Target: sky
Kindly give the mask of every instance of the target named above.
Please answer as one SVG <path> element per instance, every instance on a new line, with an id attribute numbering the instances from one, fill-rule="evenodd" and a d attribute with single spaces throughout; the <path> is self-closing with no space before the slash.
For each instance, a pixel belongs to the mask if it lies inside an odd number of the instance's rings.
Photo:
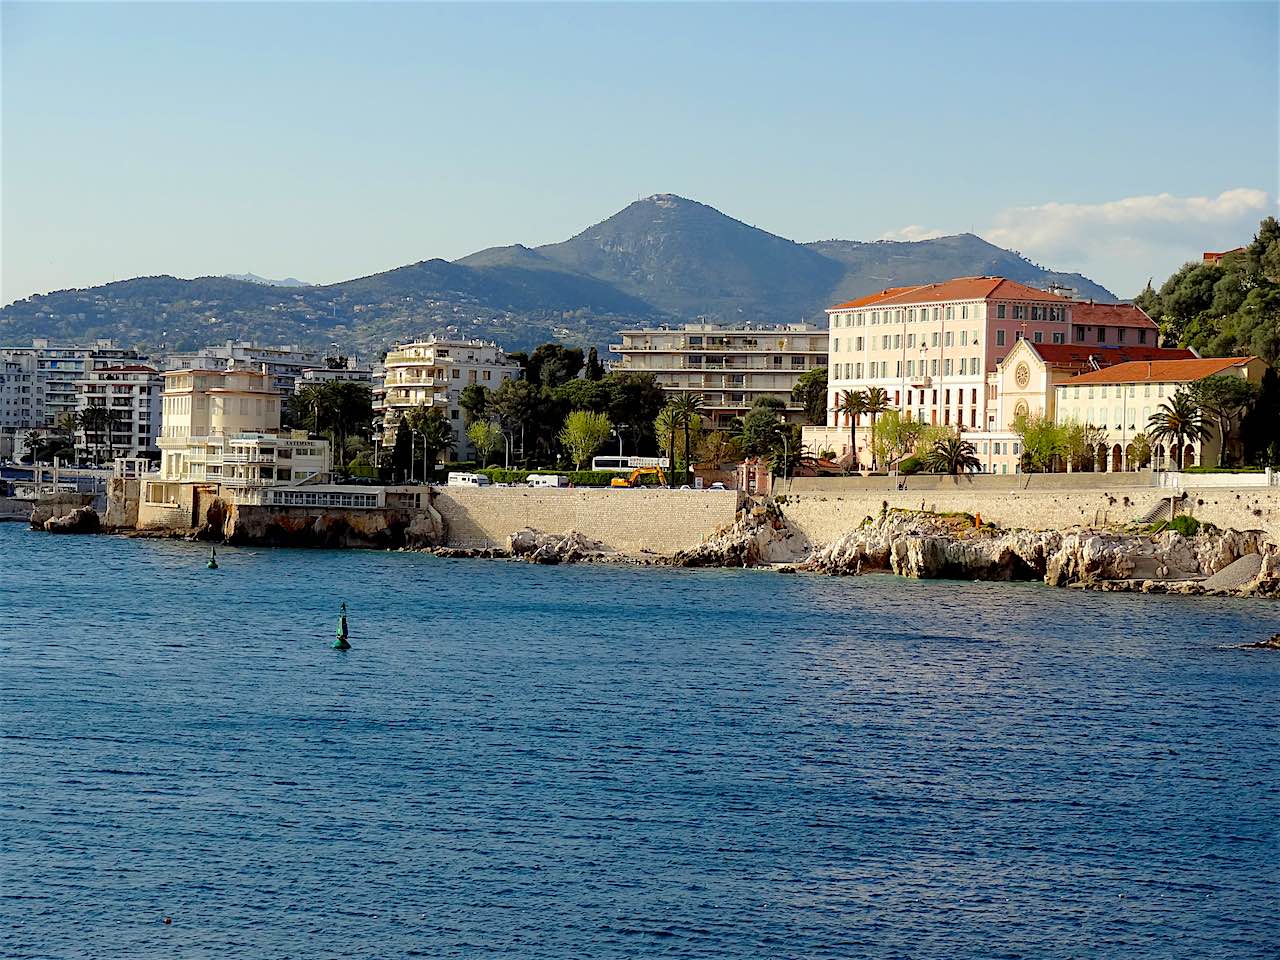
<path id="1" fill-rule="evenodd" d="M 139 276 L 244 273 L 328 283 L 435 257 L 454 259 L 491 245 L 559 242 L 650 193 L 675 192 L 789 239 L 914 239 L 970 230 L 1057 270 L 1080 271 L 1127 297 L 1202 253 L 1246 243 L 1280 196 L 1280 4 L 1264 3 L 427 4 L 423 3 L 5 3 L 0 13 L 0 304 L 36 293 Z"/>

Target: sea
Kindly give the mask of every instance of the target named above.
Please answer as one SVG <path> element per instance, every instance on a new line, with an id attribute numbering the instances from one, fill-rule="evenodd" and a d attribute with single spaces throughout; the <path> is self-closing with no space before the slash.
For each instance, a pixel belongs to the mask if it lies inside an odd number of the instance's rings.
<path id="1" fill-rule="evenodd" d="M 99 536 L 52 536 L 0 523 L 0 956 L 11 958 L 326 958 L 330 957 L 695 958 L 1270 958 L 1280 957 L 1280 653 L 1239 647 L 1280 630 L 1280 605 L 1261 601 L 1087 593 L 1033 585 L 822 577 L 757 571 L 530 565 L 399 552 L 221 549 L 211 571 L 208 545 Z M 330 649 L 341 602 L 349 607 L 350 651 Z"/>

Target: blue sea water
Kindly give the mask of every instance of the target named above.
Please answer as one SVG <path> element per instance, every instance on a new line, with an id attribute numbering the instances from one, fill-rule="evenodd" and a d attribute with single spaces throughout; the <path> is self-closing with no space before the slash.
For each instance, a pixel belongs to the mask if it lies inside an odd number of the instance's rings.
<path id="1" fill-rule="evenodd" d="M 73 958 L 485 957 L 1273 958 L 1280 954 L 1280 727 L 1280 655 L 1230 646 L 1280 630 L 1280 606 L 1259 602 L 1089 594 L 1033 586 L 785 576 L 760 572 L 533 566 L 398 553 L 222 549 L 220 570 L 205 570 L 206 548 L 186 543 L 47 536 L 0 523 L 0 761 L 0 956 Z M 349 603 L 353 651 L 329 650 L 339 600 Z"/>

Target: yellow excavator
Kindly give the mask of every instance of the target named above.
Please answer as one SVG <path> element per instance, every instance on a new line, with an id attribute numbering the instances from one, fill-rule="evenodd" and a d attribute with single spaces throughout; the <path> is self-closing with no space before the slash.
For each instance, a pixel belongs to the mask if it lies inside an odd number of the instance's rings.
<path id="1" fill-rule="evenodd" d="M 611 480 L 611 487 L 622 488 L 636 487 L 640 478 L 647 475 L 656 475 L 660 485 L 665 486 L 667 482 L 667 477 L 662 467 L 658 466 L 636 468 L 628 478 L 616 477 Z"/>

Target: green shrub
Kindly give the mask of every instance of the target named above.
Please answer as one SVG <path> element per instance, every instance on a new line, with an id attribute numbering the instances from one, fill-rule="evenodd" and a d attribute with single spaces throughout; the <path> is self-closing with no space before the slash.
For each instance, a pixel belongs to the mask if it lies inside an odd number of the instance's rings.
<path id="1" fill-rule="evenodd" d="M 1173 530 L 1186 537 L 1194 536 L 1201 528 L 1201 522 L 1194 517 L 1186 515 L 1179 515 L 1168 521 L 1162 521 L 1153 527 L 1152 533 L 1159 533 L 1168 530 Z"/>
<path id="2" fill-rule="evenodd" d="M 918 473 L 923 469 L 924 465 L 923 458 L 916 455 L 912 455 L 899 462 L 898 469 L 901 475 L 913 475 Z"/>
<path id="3" fill-rule="evenodd" d="M 491 467 L 476 471 L 489 477 L 494 484 L 505 483 L 524 484 L 532 474 L 565 476 L 574 487 L 608 487 L 616 476 L 626 478 L 628 474 L 610 471 L 584 471 L 546 469 L 524 470 Z M 641 486 L 659 486 L 655 475 L 644 475 L 638 480 Z"/>
<path id="4" fill-rule="evenodd" d="M 1183 472 L 1207 474 L 1217 473 L 1232 474 L 1253 474 L 1265 472 L 1262 467 L 1217 467 L 1198 465 L 1184 468 Z"/>

